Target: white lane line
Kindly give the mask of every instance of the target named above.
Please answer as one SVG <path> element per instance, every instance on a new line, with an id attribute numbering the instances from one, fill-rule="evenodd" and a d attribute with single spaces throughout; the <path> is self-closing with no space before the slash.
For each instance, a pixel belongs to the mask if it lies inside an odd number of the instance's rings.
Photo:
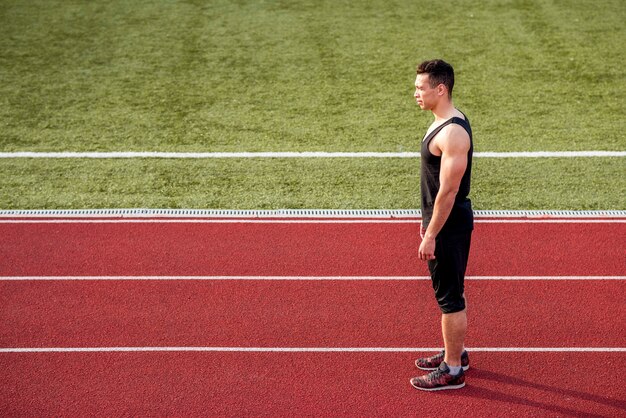
<path id="1" fill-rule="evenodd" d="M 112 219 L 33 219 L 0 219 L 0 224 L 114 224 L 118 223 L 127 224 L 135 223 L 140 224 L 148 224 L 152 223 L 161 224 L 172 223 L 205 224 L 383 224 L 387 223 L 398 224 L 419 224 L 421 219 L 296 219 L 281 219 L 277 220 L 263 219 L 130 219 L 126 218 Z M 602 224 L 606 223 L 615 224 L 626 223 L 626 219 L 475 219 L 474 223 L 479 224 L 486 223 L 517 224 L 521 223 L 536 224 L 590 224 L 595 223 Z"/>
<path id="2" fill-rule="evenodd" d="M 0 276 L 0 281 L 143 281 L 147 280 L 164 281 L 190 280 L 201 281 L 419 281 L 430 280 L 429 276 Z M 626 276 L 609 276 L 467 276 L 465 280 L 515 281 L 577 281 L 626 280 Z"/>
<path id="3" fill-rule="evenodd" d="M 260 219 L 133 219 L 121 218 L 119 219 L 22 219 L 17 220 L 5 219 L 0 219 L 0 223 L 12 224 L 13 223 L 40 223 L 44 224 L 49 223 L 53 224 L 58 223 L 195 223 L 214 223 L 237 224 L 260 224 L 264 223 L 271 224 L 360 224 L 401 223 L 417 223 L 421 221 L 415 219 L 411 220 L 405 219 L 400 220 L 382 219 L 360 219 L 362 220 L 350 219 L 335 220 L 329 219 L 293 219 L 289 220 L 283 219 L 278 220 Z"/>
<path id="4" fill-rule="evenodd" d="M 423 352 L 440 351 L 442 348 L 422 347 L 198 347 L 192 346 L 190 347 L 46 347 L 0 348 L 0 353 L 67 353 L 112 352 L 319 352 L 323 353 L 340 352 L 360 353 L 365 352 L 391 352 L 395 353 L 406 352 Z M 626 347 L 468 347 L 467 351 L 478 352 L 594 352 L 626 352 Z"/>
<path id="5" fill-rule="evenodd" d="M 535 152 L 478 152 L 474 153 L 474 156 L 486 158 L 568 158 L 591 157 L 622 157 L 626 156 L 626 151 L 564 151 L 560 152 L 539 151 Z"/>
<path id="6" fill-rule="evenodd" d="M 138 158 L 194 159 L 259 158 L 420 158 L 420 152 L 152 152 L 146 151 L 144 152 L 0 152 L 0 158 L 57 158 L 119 159 Z M 601 157 L 626 157 L 626 151 L 530 151 L 526 152 L 475 152 L 473 157 L 482 158 L 578 158 Z"/>
<path id="7" fill-rule="evenodd" d="M 477 223 L 534 223 L 538 224 L 545 223 L 579 223 L 583 224 L 598 223 L 626 223 L 626 219 L 475 219 L 474 222 Z"/>
<path id="8" fill-rule="evenodd" d="M 421 210 L 417 209 L 286 209 L 266 210 L 208 209 L 159 209 L 129 208 L 123 209 L 103 208 L 101 209 L 70 209 L 0 210 L 0 217 L 13 218 L 52 218 L 56 217 L 65 218 L 180 218 L 203 219 L 227 218 L 252 219 L 256 218 L 273 219 L 306 219 L 315 218 L 338 219 L 390 219 L 407 218 L 412 219 L 421 218 Z M 626 218 L 626 210 L 475 210 L 473 215 L 477 218 L 532 218 L 536 219 L 577 218 L 606 219 L 611 218 Z"/>

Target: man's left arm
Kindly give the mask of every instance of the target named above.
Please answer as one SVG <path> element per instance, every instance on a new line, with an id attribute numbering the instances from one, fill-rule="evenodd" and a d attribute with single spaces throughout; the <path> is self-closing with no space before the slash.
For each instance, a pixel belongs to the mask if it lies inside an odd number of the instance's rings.
<path id="1" fill-rule="evenodd" d="M 433 214 L 428 227 L 425 232 L 419 248 L 419 258 L 423 260 L 435 259 L 435 239 L 443 227 L 450 214 L 464 174 L 467 167 L 467 156 L 470 146 L 470 140 L 466 131 L 458 125 L 450 125 L 440 133 L 436 146 L 441 150 L 440 187 L 434 203 Z"/>

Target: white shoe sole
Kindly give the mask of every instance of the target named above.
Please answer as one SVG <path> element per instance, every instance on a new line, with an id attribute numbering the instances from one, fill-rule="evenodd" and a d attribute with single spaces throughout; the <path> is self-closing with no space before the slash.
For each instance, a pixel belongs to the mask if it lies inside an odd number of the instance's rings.
<path id="1" fill-rule="evenodd" d="M 412 380 L 410 378 L 410 382 L 413 387 L 419 390 L 428 391 L 450 390 L 455 389 L 459 389 L 465 386 L 465 381 L 461 384 L 457 385 L 450 385 L 432 388 L 425 388 L 413 385 Z"/>

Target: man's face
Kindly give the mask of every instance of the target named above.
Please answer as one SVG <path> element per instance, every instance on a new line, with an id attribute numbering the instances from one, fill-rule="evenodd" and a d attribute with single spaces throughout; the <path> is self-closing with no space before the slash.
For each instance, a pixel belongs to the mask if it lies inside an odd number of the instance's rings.
<path id="1" fill-rule="evenodd" d="M 429 110 L 433 108 L 436 103 L 438 98 L 437 87 L 431 88 L 428 74 L 418 74 L 416 78 L 415 85 L 415 92 L 414 96 L 417 103 L 421 109 L 425 110 Z"/>

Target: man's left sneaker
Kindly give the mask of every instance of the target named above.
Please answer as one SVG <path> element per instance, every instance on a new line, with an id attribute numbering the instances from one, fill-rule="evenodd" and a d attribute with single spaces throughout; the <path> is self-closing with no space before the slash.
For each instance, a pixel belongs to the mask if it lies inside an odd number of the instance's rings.
<path id="1" fill-rule="evenodd" d="M 464 371 L 461 369 L 458 375 L 450 375 L 450 370 L 446 363 L 442 362 L 438 369 L 426 375 L 410 379 L 411 385 L 420 390 L 431 391 L 453 389 L 459 389 L 465 386 L 465 378 Z"/>
<path id="2" fill-rule="evenodd" d="M 445 354 L 445 350 L 443 350 L 438 353 L 432 356 L 428 357 L 418 358 L 415 362 L 416 367 L 422 370 L 436 370 L 444 360 Z M 461 365 L 466 372 L 469 368 L 469 356 L 467 351 L 463 350 L 461 357 Z"/>

